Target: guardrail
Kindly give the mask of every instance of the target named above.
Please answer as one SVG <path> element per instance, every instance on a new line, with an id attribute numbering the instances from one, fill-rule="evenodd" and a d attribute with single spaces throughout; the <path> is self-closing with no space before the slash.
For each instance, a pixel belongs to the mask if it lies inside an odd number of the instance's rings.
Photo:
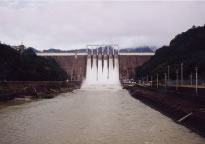
<path id="1" fill-rule="evenodd" d="M 77 53 L 36 53 L 36 55 L 41 56 L 72 56 L 79 55 L 77 56 L 83 55 L 87 55 L 89 54 L 85 52 L 83 53 L 79 53 L 75 52 Z M 118 55 L 127 56 L 152 56 L 156 54 L 153 52 L 146 53 L 148 52 L 144 53 L 143 52 L 133 53 L 125 53 L 122 52 L 118 53 Z M 105 53 L 102 55 L 110 55 L 106 53 Z M 96 54 L 92 54 L 90 55 L 94 55 Z"/>

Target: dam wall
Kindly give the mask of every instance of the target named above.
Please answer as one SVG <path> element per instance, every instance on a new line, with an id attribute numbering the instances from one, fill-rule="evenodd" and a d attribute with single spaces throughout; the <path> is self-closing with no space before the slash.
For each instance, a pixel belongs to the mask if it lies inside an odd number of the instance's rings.
<path id="1" fill-rule="evenodd" d="M 88 54 L 86 53 L 37 53 L 38 56 L 50 57 L 56 60 L 57 63 L 67 72 L 68 76 L 68 80 L 75 81 L 82 81 L 85 79 L 86 75 L 87 62 Z M 154 54 L 155 53 L 120 53 L 116 55 L 119 57 L 119 78 L 120 80 L 127 79 L 134 79 L 136 74 L 136 68 L 142 65 L 148 61 Z M 93 62 L 91 59 L 91 63 Z M 93 58 L 92 54 L 91 57 Z"/>
<path id="2" fill-rule="evenodd" d="M 119 55 L 119 72 L 120 80 L 125 79 L 134 79 L 136 75 L 136 68 L 142 65 L 148 61 L 152 56 L 153 55 Z"/>
<path id="3" fill-rule="evenodd" d="M 58 64 L 67 72 L 68 76 L 68 80 L 75 81 L 81 81 L 85 78 L 86 74 L 87 57 L 88 56 L 76 56 L 78 57 L 72 56 L 50 56 L 54 59 L 55 59 Z"/>

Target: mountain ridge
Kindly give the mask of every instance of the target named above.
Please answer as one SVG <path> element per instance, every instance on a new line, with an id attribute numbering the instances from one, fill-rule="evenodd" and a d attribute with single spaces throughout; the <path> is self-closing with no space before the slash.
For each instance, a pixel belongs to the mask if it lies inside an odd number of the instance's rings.
<path id="1" fill-rule="evenodd" d="M 141 77 L 147 75 L 154 75 L 158 74 L 162 77 L 164 77 L 164 74 L 167 73 L 168 67 L 169 65 L 170 69 L 170 76 L 173 78 L 177 77 L 176 76 L 176 70 L 180 70 L 180 67 L 183 62 L 184 76 L 187 80 L 191 74 L 195 73 L 195 69 L 196 65 L 199 69 L 198 71 L 199 73 L 199 77 L 204 78 L 205 78 L 203 71 L 205 71 L 205 26 L 200 26 L 198 27 L 193 27 L 185 32 L 183 32 L 174 37 L 170 42 L 170 45 L 161 47 L 162 48 L 157 49 L 154 56 L 146 63 L 142 66 L 136 69 L 136 78 Z"/>
<path id="2" fill-rule="evenodd" d="M 152 50 L 156 47 L 143 46 L 143 47 L 130 48 L 126 48 L 120 49 L 120 52 L 154 52 L 154 50 Z M 87 49 L 86 48 L 74 50 L 64 50 L 52 48 L 51 49 L 43 50 L 42 52 L 49 53 L 54 53 L 52 52 L 56 53 L 60 53 L 73 52 L 77 52 L 75 51 L 80 52 L 86 52 Z M 35 51 L 33 52 L 41 52 L 39 51 L 37 49 L 30 47 L 31 48 Z M 101 46 L 98 50 L 98 51 L 102 51 L 102 50 Z M 109 50 L 110 51 L 114 50 L 110 47 Z M 94 52 L 96 52 L 96 49 L 93 49 Z M 88 49 L 88 51 L 91 51 L 91 49 Z M 106 49 L 103 50 L 106 52 Z"/>

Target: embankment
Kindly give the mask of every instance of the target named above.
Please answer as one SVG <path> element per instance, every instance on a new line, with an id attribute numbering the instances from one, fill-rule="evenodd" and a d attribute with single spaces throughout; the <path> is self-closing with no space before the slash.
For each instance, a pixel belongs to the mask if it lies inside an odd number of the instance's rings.
<path id="1" fill-rule="evenodd" d="M 204 137 L 205 137 L 205 124 L 204 126 L 205 118 L 205 97 L 199 97 L 195 95 L 183 94 L 171 91 L 154 89 L 140 86 L 135 86 L 131 87 L 124 87 L 129 90 L 130 94 L 135 98 L 139 99 L 139 100 L 157 110 L 171 118 L 176 122 L 177 122 L 185 126 L 199 134 Z M 177 120 L 179 120 L 185 116 L 190 113 L 192 114 L 180 122 Z"/>
<path id="2" fill-rule="evenodd" d="M 7 101 L 12 100 L 16 98 L 23 99 L 42 98 L 52 98 L 56 95 L 60 93 L 69 92 L 74 91 L 72 90 L 80 88 L 81 82 L 74 82 L 56 81 L 10 81 L 8 82 L 0 82 L 0 101 Z"/>

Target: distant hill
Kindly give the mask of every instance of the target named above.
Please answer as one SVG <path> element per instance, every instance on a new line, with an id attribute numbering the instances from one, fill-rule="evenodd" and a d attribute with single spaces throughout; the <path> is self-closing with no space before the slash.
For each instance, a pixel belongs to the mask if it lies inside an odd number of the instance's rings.
<path id="1" fill-rule="evenodd" d="M 155 56 L 152 57 L 147 63 L 140 67 L 136 69 L 136 77 L 139 77 L 149 75 L 156 75 L 156 73 L 158 73 L 163 77 L 164 77 L 164 73 L 166 73 L 168 68 L 168 64 L 170 67 L 170 74 L 172 78 L 175 78 L 176 74 L 176 69 L 180 70 L 180 64 L 183 63 L 184 75 L 185 79 L 189 79 L 189 75 L 192 73 L 195 73 L 194 67 L 198 65 L 199 71 L 199 76 L 201 79 L 205 79 L 205 30 L 205 26 L 201 26 L 203 27 L 193 27 L 185 32 L 182 33 L 178 35 L 172 40 L 171 41 L 169 46 L 164 46 L 160 48 L 155 52 Z"/>
<path id="2" fill-rule="evenodd" d="M 36 49 L 32 47 L 28 47 L 27 49 L 29 49 L 36 53 L 39 52 L 41 52 Z"/>
<path id="3" fill-rule="evenodd" d="M 44 50 L 43 51 L 43 52 L 48 53 L 64 53 L 71 52 L 69 53 L 74 52 L 76 51 L 74 50 L 65 50 L 50 48 L 52 49 Z M 84 48 L 84 50 L 85 50 L 85 49 Z"/>
<path id="4" fill-rule="evenodd" d="M 120 52 L 153 52 L 153 48 L 149 47 L 138 47 L 136 48 L 129 48 L 121 49 Z"/>
<path id="5" fill-rule="evenodd" d="M 54 53 L 65 52 L 59 49 L 50 48 L 52 49 L 44 50 L 43 51 L 43 52 L 48 53 Z"/>

